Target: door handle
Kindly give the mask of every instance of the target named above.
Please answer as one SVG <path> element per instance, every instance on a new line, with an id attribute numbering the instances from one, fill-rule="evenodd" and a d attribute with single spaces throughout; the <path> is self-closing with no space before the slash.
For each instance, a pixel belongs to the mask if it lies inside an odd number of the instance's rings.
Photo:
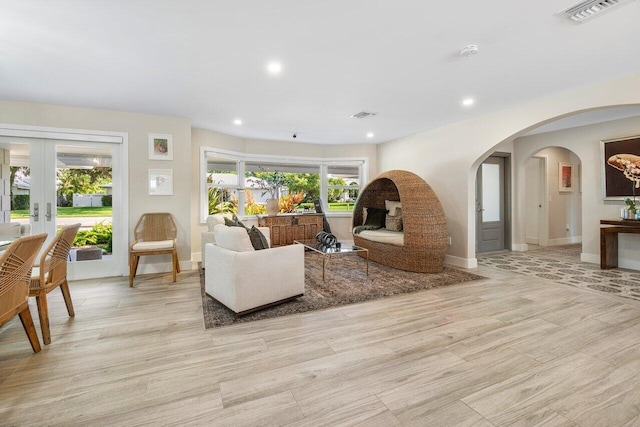
<path id="1" fill-rule="evenodd" d="M 477 212 L 482 212 L 486 209 L 480 208 L 479 208 L 478 207 Z"/>
<path id="2" fill-rule="evenodd" d="M 51 202 L 47 202 L 46 211 L 46 212 L 45 216 L 47 221 L 51 221 L 52 217 L 52 206 Z"/>
<path id="3" fill-rule="evenodd" d="M 32 221 L 37 222 L 39 221 L 39 203 L 35 202 L 33 206 L 33 214 L 31 215 L 30 216 L 35 219 Z"/>

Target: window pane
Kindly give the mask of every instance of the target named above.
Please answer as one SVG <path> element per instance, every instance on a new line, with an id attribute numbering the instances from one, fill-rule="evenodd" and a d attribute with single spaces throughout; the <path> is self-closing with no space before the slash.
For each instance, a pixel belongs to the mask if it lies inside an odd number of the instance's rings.
<path id="1" fill-rule="evenodd" d="M 482 163 L 482 195 L 483 201 L 482 221 L 487 222 L 500 221 L 500 166 L 496 164 L 492 164 Z"/>
<path id="2" fill-rule="evenodd" d="M 360 167 L 357 165 L 330 165 L 327 167 L 328 211 L 352 211 L 359 192 L 360 182 Z"/>
<path id="3" fill-rule="evenodd" d="M 210 183 L 228 186 L 238 186 L 237 165 L 236 160 L 232 159 L 218 157 L 213 154 L 207 153 L 207 182 Z"/>
<path id="4" fill-rule="evenodd" d="M 208 214 L 227 213 L 238 213 L 238 203 L 237 190 L 215 187 L 208 187 Z"/>
<path id="5" fill-rule="evenodd" d="M 266 213 L 266 201 L 273 197 L 277 197 L 275 186 L 276 180 L 280 185 L 279 189 L 280 203 L 280 212 L 294 212 L 305 207 L 313 208 L 313 200 L 319 197 L 320 181 L 319 165 L 278 163 L 272 162 L 262 162 L 246 161 L 245 166 L 246 189 L 245 196 L 245 213 L 249 214 Z"/>

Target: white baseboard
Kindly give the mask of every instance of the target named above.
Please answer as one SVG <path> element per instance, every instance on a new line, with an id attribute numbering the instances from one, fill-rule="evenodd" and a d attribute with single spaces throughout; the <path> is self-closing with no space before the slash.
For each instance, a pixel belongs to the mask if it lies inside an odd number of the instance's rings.
<path id="1" fill-rule="evenodd" d="M 458 267 L 470 269 L 477 268 L 477 258 L 473 258 L 469 259 L 448 255 L 446 255 L 445 259 L 445 263 L 453 266 Z"/>
<path id="2" fill-rule="evenodd" d="M 523 252 L 528 251 L 528 244 L 513 244 L 511 250 L 514 251 L 521 251 Z"/>
<path id="3" fill-rule="evenodd" d="M 635 259 L 618 258 L 618 267 L 627 269 L 636 270 L 640 270 L 640 261 Z M 581 253 L 581 261 L 595 264 L 600 265 L 600 254 L 593 254 Z"/>
<path id="4" fill-rule="evenodd" d="M 582 236 L 571 236 L 573 237 L 568 237 L 553 239 L 549 239 L 548 242 L 548 246 L 554 246 L 559 245 L 572 244 L 581 243 L 582 241 Z"/>
<path id="5" fill-rule="evenodd" d="M 581 261 L 584 262 L 596 264 L 600 264 L 600 255 L 598 254 L 581 253 L 580 258 Z"/>
<path id="6" fill-rule="evenodd" d="M 537 237 L 525 237 L 525 239 L 526 243 L 530 244 L 539 245 L 539 238 Z"/>

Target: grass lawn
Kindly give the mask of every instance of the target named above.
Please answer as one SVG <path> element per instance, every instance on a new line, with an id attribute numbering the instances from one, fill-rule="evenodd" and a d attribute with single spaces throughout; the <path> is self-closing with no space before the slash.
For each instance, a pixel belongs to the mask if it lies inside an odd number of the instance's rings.
<path id="1" fill-rule="evenodd" d="M 108 206 L 109 207 L 57 207 L 57 217 L 95 217 L 112 216 L 112 207 Z M 29 218 L 29 210 L 13 210 L 11 213 L 11 219 Z"/>

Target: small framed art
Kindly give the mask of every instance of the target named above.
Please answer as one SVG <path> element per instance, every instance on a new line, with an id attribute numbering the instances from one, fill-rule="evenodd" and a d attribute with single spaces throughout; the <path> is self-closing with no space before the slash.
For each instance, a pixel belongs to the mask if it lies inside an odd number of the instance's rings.
<path id="1" fill-rule="evenodd" d="M 573 164 L 567 163 L 559 162 L 559 192 L 572 192 L 574 187 Z"/>
<path id="2" fill-rule="evenodd" d="M 153 134 L 149 133 L 148 136 L 148 140 L 149 160 L 173 160 L 173 146 L 172 135 L 166 134 Z"/>
<path id="3" fill-rule="evenodd" d="M 173 195 L 173 169 L 149 169 L 148 194 L 151 195 Z"/>

